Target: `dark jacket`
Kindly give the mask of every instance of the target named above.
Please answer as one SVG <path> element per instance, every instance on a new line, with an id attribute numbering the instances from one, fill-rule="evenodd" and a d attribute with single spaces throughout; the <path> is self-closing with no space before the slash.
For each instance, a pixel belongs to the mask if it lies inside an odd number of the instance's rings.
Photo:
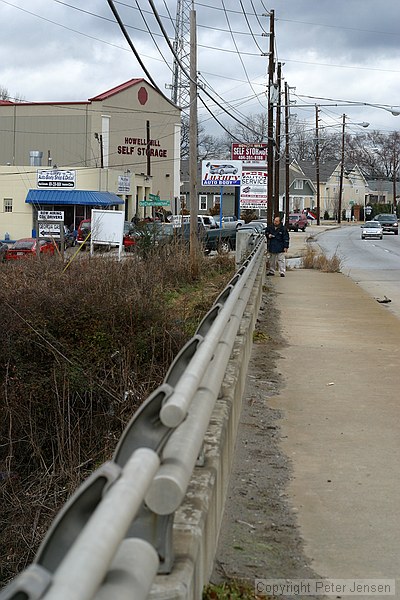
<path id="1" fill-rule="evenodd" d="M 270 253 L 275 254 L 279 253 L 284 252 L 285 248 L 289 248 L 289 233 L 287 229 L 281 224 L 277 228 L 272 224 L 267 227 L 265 233 L 267 240 L 267 248 Z M 269 237 L 270 233 L 273 237 L 271 238 Z"/>

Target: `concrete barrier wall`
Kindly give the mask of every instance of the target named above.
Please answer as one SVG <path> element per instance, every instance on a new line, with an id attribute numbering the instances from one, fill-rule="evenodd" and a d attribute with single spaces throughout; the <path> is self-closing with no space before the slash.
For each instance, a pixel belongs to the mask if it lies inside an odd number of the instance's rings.
<path id="1" fill-rule="evenodd" d="M 172 572 L 168 575 L 158 575 L 155 579 L 149 598 L 154 599 L 201 600 L 203 587 L 207 584 L 212 573 L 234 454 L 236 437 L 240 415 L 248 365 L 252 348 L 253 334 L 261 300 L 265 274 L 265 263 L 263 257 L 259 265 L 254 285 L 239 330 L 221 388 L 204 441 L 204 464 L 195 468 L 184 501 L 175 514 L 173 533 L 175 558 Z"/>

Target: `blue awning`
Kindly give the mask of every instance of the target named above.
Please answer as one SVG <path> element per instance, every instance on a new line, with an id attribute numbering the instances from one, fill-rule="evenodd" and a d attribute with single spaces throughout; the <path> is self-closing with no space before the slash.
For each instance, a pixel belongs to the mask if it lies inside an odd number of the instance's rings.
<path id="1" fill-rule="evenodd" d="M 124 201 L 115 194 L 110 192 L 106 192 L 85 190 L 35 189 L 30 189 L 24 202 L 36 205 L 76 205 L 99 206 L 108 206 L 124 204 Z"/>

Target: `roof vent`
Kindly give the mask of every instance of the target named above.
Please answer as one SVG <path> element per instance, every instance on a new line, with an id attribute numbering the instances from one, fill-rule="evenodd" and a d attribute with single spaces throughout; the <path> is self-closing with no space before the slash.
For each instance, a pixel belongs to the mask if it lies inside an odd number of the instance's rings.
<path id="1" fill-rule="evenodd" d="M 35 150 L 36 151 L 31 151 L 29 152 L 30 160 L 30 166 L 42 166 L 42 162 L 43 152 Z"/>

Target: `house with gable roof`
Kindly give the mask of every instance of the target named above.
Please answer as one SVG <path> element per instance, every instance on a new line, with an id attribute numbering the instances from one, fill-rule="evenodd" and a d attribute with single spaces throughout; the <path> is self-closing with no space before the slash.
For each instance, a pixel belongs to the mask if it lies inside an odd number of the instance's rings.
<path id="1" fill-rule="evenodd" d="M 340 161 L 335 160 L 331 161 L 320 161 L 319 168 L 320 192 L 320 216 L 322 217 L 327 213 L 330 218 L 337 218 L 339 199 L 341 165 Z M 360 211 L 360 207 L 364 207 L 366 196 L 369 191 L 368 184 L 360 168 L 355 164 L 346 164 L 343 173 L 342 204 L 342 210 L 354 212 L 359 215 Z M 316 185 L 316 162 L 303 160 L 300 163 L 301 168 L 313 181 Z"/>
<path id="2" fill-rule="evenodd" d="M 306 209 L 313 211 L 316 203 L 316 187 L 313 181 L 303 169 L 301 165 L 294 159 L 289 166 L 289 213 L 300 212 Z M 279 206 L 281 211 L 284 212 L 285 205 L 286 185 L 285 167 L 280 165 L 279 192 Z"/>

